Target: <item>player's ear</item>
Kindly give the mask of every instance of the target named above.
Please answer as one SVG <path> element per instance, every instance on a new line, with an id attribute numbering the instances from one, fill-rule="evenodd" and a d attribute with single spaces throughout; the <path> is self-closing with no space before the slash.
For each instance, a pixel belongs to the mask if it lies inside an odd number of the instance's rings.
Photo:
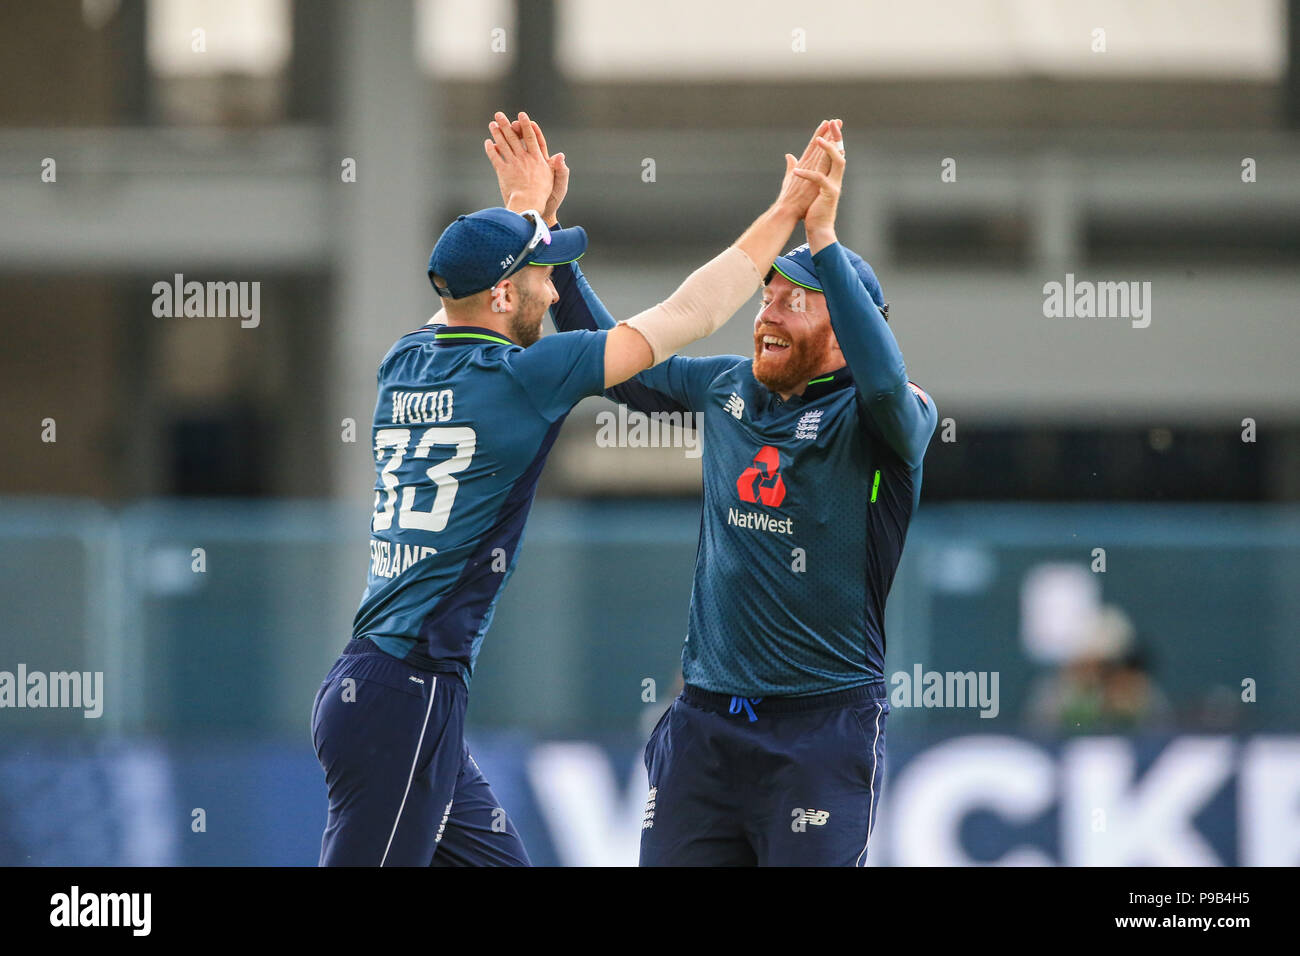
<path id="1" fill-rule="evenodd" d="M 488 291 L 490 309 L 495 313 L 504 313 L 512 311 L 517 300 L 518 292 L 511 279 L 503 279 Z"/>

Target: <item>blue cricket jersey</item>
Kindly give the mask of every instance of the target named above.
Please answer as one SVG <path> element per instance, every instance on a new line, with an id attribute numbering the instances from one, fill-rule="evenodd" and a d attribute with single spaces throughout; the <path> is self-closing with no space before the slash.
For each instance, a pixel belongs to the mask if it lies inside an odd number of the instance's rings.
<path id="1" fill-rule="evenodd" d="M 642 412 L 698 412 L 703 414 L 703 504 L 700 537 L 682 666 L 685 683 L 707 690 L 748 697 L 813 695 L 851 688 L 884 679 L 885 603 L 919 497 L 923 456 L 938 418 L 930 396 L 909 382 L 899 345 L 837 242 L 812 257 L 846 366 L 813 380 L 802 394 L 785 401 L 754 379 L 751 360 L 739 356 L 673 357 L 607 394 Z M 559 329 L 608 328 L 615 324 L 576 265 L 556 267 L 552 278 L 562 299 L 553 312 Z"/>
<path id="2" fill-rule="evenodd" d="M 603 392 L 605 331 L 586 331 L 546 336 L 525 350 L 490 329 L 460 326 L 427 326 L 401 337 L 380 364 L 372 434 L 377 476 L 367 586 L 354 620 L 353 638 L 369 638 L 387 652 L 425 670 L 458 673 L 468 683 L 496 603 L 514 569 L 540 472 L 565 417 L 578 400 Z"/>

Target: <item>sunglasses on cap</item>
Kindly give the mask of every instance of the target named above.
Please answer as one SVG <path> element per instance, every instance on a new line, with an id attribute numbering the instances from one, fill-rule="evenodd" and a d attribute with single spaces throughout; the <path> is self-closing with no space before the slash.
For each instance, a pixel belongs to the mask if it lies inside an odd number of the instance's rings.
<path id="1" fill-rule="evenodd" d="M 551 243 L 551 233 L 539 212 L 530 209 L 520 213 L 522 217 L 533 225 L 534 233 L 517 256 L 508 256 L 503 272 L 487 288 L 495 288 L 500 282 L 519 271 L 528 264 L 533 253 L 540 247 Z M 445 285 L 441 285 L 435 280 L 433 284 L 436 293 L 443 298 L 455 298 Z"/>
<path id="2" fill-rule="evenodd" d="M 523 218 L 533 224 L 534 228 L 533 235 L 516 258 L 506 266 L 505 270 L 492 284 L 491 288 L 528 265 L 532 255 L 540 246 L 551 244 L 551 233 L 542 216 L 535 210 L 530 209 L 521 213 Z"/>

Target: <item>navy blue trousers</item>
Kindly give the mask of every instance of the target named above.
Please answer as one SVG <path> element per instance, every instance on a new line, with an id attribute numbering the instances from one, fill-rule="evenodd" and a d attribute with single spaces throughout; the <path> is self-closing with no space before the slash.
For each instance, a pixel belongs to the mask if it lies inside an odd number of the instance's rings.
<path id="1" fill-rule="evenodd" d="M 884 682 L 810 698 L 747 699 L 711 693 L 688 685 L 656 725 L 644 753 L 651 788 L 642 825 L 640 860 L 641 866 L 864 866 L 883 781 L 887 690 Z"/>
<path id="2" fill-rule="evenodd" d="M 326 779 L 330 807 L 319 860 L 321 866 L 439 866 L 530 865 L 521 841 L 462 738 L 468 691 L 458 674 L 421 671 L 384 652 L 368 640 L 352 640 L 331 669 L 316 696 L 312 719 L 313 742 Z"/>

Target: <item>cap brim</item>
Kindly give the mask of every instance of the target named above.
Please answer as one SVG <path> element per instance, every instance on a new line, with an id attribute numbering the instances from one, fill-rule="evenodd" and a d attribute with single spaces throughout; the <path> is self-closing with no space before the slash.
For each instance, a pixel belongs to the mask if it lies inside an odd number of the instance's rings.
<path id="1" fill-rule="evenodd" d="M 783 256 L 777 258 L 773 264 L 773 268 L 790 282 L 813 291 L 823 292 L 816 275 L 791 258 Z"/>
<path id="2" fill-rule="evenodd" d="M 551 231 L 551 243 L 540 246 L 528 260 L 530 265 L 560 265 L 575 261 L 585 253 L 588 242 L 587 234 L 581 226 L 575 226 Z"/>

